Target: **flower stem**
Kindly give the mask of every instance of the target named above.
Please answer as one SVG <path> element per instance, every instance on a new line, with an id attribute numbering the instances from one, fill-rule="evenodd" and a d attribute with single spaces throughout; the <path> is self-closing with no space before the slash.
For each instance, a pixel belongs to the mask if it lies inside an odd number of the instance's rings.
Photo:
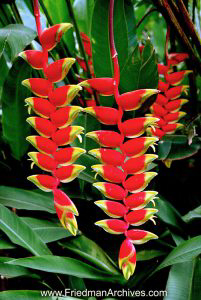
<path id="1" fill-rule="evenodd" d="M 116 50 L 114 39 L 114 0 L 110 0 L 109 11 L 109 33 L 110 47 L 110 51 L 113 63 L 114 73 L 113 77 L 114 81 L 114 95 L 116 102 L 118 106 L 119 115 L 118 118 L 118 128 L 120 132 L 122 139 L 121 145 L 120 144 L 120 149 L 125 158 L 126 156 L 124 152 L 121 147 L 123 144 L 124 139 L 124 135 L 122 131 L 122 124 L 123 110 L 118 104 L 119 90 L 118 85 L 119 87 L 120 77 L 120 72 L 118 58 L 118 54 Z M 124 180 L 125 181 L 126 179 L 126 175 Z"/>
<path id="2" fill-rule="evenodd" d="M 40 18 L 40 11 L 39 4 L 38 0 L 33 0 L 34 8 L 34 13 L 36 24 L 37 31 L 39 39 L 40 42 L 41 32 L 42 34 L 42 28 Z"/>

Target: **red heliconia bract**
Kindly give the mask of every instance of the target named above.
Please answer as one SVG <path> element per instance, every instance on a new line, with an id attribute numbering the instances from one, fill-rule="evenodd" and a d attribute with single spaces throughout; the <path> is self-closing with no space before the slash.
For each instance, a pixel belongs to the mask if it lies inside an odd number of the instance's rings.
<path id="1" fill-rule="evenodd" d="M 51 82 L 46 79 L 40 78 L 30 78 L 23 81 L 22 80 L 22 84 L 28 88 L 37 96 L 44 98 L 48 98 L 49 90 L 52 89 L 52 85 Z"/>
<path id="2" fill-rule="evenodd" d="M 162 93 L 163 92 L 167 91 L 169 87 L 169 83 L 166 83 L 160 80 L 159 79 L 158 86 L 158 91 L 159 89 Z"/>
<path id="3" fill-rule="evenodd" d="M 99 130 L 97 131 L 89 132 L 85 135 L 90 138 L 91 138 L 97 142 L 102 146 L 105 147 L 109 147 L 114 148 L 119 147 L 122 141 L 122 138 L 120 134 L 116 132 L 112 131 L 103 130 Z"/>
<path id="4" fill-rule="evenodd" d="M 168 54 L 168 65 L 170 66 L 174 66 L 184 61 L 189 57 L 188 53 L 172 53 Z"/>
<path id="5" fill-rule="evenodd" d="M 124 160 L 124 156 L 118 151 L 111 149 L 100 148 L 98 149 L 94 149 L 89 151 L 88 153 L 92 155 L 98 159 L 103 163 L 105 164 L 109 164 L 115 166 L 120 166 L 123 164 Z"/>
<path id="6" fill-rule="evenodd" d="M 114 201 L 104 200 L 100 200 L 95 202 L 95 204 L 101 208 L 107 215 L 111 217 L 116 218 L 124 217 L 124 216 L 128 211 L 127 207 L 124 205 L 120 203 Z"/>
<path id="7" fill-rule="evenodd" d="M 122 271 L 124 276 L 127 281 L 133 273 L 134 273 L 136 265 L 136 251 L 134 246 L 129 238 L 125 239 L 121 245 L 119 255 L 119 266 Z"/>
<path id="8" fill-rule="evenodd" d="M 49 100 L 54 106 L 59 107 L 63 107 L 69 105 L 71 102 L 79 92 L 82 89 L 81 86 L 77 85 L 68 85 L 60 87 L 59 87 L 53 90 L 50 90 L 48 96 L 49 96 Z"/>
<path id="9" fill-rule="evenodd" d="M 106 180 L 110 182 L 116 183 L 120 183 L 124 181 L 126 175 L 122 170 L 117 167 L 110 165 L 93 165 L 92 168 L 98 174 Z"/>
<path id="10" fill-rule="evenodd" d="M 83 110 L 88 113 L 97 118 L 98 121 L 106 125 L 116 125 L 118 121 L 118 110 L 110 107 L 96 106 L 94 107 L 88 107 Z"/>
<path id="11" fill-rule="evenodd" d="M 42 98 L 30 97 L 31 98 L 26 98 L 25 101 L 28 106 L 28 111 L 31 112 L 31 109 L 38 115 L 41 117 L 46 118 L 50 118 L 50 115 L 56 111 L 56 107 L 53 105 L 47 100 Z"/>
<path id="12" fill-rule="evenodd" d="M 22 52 L 17 55 L 20 56 L 29 63 L 30 66 L 35 69 L 43 69 L 43 65 L 44 53 L 43 51 L 33 50 L 29 50 Z"/>
<path id="13" fill-rule="evenodd" d="M 72 26 L 72 24 L 68 23 L 60 23 L 62 24 L 57 24 L 48 28 L 43 31 L 40 37 L 40 41 L 42 45 L 43 49 L 44 49 L 48 51 L 52 50 L 57 44 L 60 40 L 63 34 L 64 33 L 69 30 Z"/>
<path id="14" fill-rule="evenodd" d="M 114 83 L 114 82 L 113 78 L 93 78 L 81 82 L 79 85 L 83 87 L 90 88 L 94 89 L 95 90 L 99 93 L 103 95 L 113 95 Z"/>
<path id="15" fill-rule="evenodd" d="M 128 111 L 136 110 L 151 96 L 155 94 L 159 93 L 159 91 L 154 89 L 140 89 L 142 90 L 138 90 L 130 92 L 125 93 L 119 96 L 117 100 L 118 104 L 123 110 Z"/>
<path id="16" fill-rule="evenodd" d="M 81 36 L 84 47 L 84 49 L 87 55 L 90 57 L 92 56 L 91 43 L 89 37 L 83 32 L 81 32 L 80 35 Z"/>
<path id="17" fill-rule="evenodd" d="M 52 173 L 52 176 L 48 175 L 33 175 L 28 177 L 28 180 L 32 181 L 35 185 L 44 191 L 53 193 L 54 199 L 54 207 L 62 225 L 71 232 L 72 235 L 76 235 L 78 228 L 75 216 L 78 212 L 75 206 L 69 197 L 62 191 L 58 188 L 62 182 L 69 182 L 76 178 L 85 167 L 81 165 L 73 165 L 77 158 L 86 151 L 80 148 L 72 147 L 60 149 L 57 146 L 69 144 L 82 132 L 84 128 L 79 126 L 69 126 L 83 109 L 76 106 L 68 106 L 82 88 L 80 85 L 69 85 L 55 88 L 54 83 L 64 79 L 75 60 L 74 58 L 67 58 L 58 60 L 48 65 L 48 51 L 54 48 L 61 38 L 62 34 L 73 26 L 68 23 L 58 24 L 48 28 L 41 32 L 40 22 L 37 22 L 37 29 L 42 47 L 42 51 L 30 50 L 20 53 L 20 56 L 26 60 L 33 68 L 43 70 L 45 78 L 30 78 L 21 82 L 40 98 L 32 97 L 25 99 L 26 103 L 29 107 L 29 114 L 32 110 L 40 117 L 28 117 L 27 122 L 42 136 L 30 136 L 26 139 L 40 152 L 31 152 L 28 154 L 32 162 L 32 167 L 34 163 L 44 171 Z"/>

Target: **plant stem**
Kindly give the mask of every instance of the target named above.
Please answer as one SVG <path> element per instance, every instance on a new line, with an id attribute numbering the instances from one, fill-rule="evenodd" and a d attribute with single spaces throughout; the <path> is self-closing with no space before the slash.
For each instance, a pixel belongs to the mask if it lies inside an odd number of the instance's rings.
<path id="1" fill-rule="evenodd" d="M 166 64 L 168 64 L 168 45 L 170 37 L 170 26 L 167 26 L 166 40 L 165 47 L 165 52 Z"/>
<path id="2" fill-rule="evenodd" d="M 181 14 L 181 16 L 185 22 L 192 38 L 199 53 L 201 56 L 201 42 L 200 38 L 195 29 L 193 22 L 192 22 L 189 14 L 182 0 L 178 0 L 177 3 L 178 6 Z"/>
<path id="3" fill-rule="evenodd" d="M 152 7 L 148 9 L 145 13 L 145 14 L 139 21 L 136 25 L 136 28 L 138 28 L 145 19 L 147 17 L 153 12 L 157 11 L 157 9 L 156 8 L 152 8 Z"/>
<path id="4" fill-rule="evenodd" d="M 37 31 L 39 39 L 40 42 L 41 32 L 42 34 L 42 28 L 40 18 L 40 11 L 39 4 L 38 0 L 33 0 L 34 8 L 34 13 L 36 24 Z"/>
<path id="5" fill-rule="evenodd" d="M 115 47 L 114 38 L 113 22 L 114 14 L 114 0 L 110 0 L 110 4 L 109 21 L 109 27 L 110 45 L 110 50 L 113 63 L 114 73 L 114 84 L 115 98 L 117 102 L 117 97 L 119 96 L 119 92 L 118 87 L 120 79 L 120 75 L 118 59 L 118 55 Z"/>

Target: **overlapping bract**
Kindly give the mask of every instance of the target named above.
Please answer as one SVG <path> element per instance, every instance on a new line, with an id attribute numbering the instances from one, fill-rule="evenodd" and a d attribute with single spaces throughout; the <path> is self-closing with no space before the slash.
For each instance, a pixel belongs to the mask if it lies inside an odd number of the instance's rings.
<path id="1" fill-rule="evenodd" d="M 43 70 L 45 78 L 28 78 L 21 83 L 31 90 L 37 97 L 32 97 L 25 99 L 30 114 L 32 109 L 38 116 L 31 116 L 26 121 L 38 132 L 40 136 L 30 136 L 26 139 L 40 152 L 28 152 L 31 162 L 43 170 L 50 173 L 50 175 L 39 174 L 30 176 L 27 178 L 45 192 L 52 192 L 54 197 L 54 205 L 58 216 L 62 225 L 74 235 L 76 235 L 78 228 L 75 216 L 78 212 L 75 206 L 69 197 L 62 191 L 58 189 L 61 182 L 66 183 L 74 180 L 85 167 L 81 165 L 74 164 L 77 158 L 86 151 L 76 147 L 67 147 L 61 148 L 59 147 L 68 145 L 83 132 L 84 128 L 80 126 L 71 126 L 72 123 L 78 115 L 82 108 L 78 106 L 70 106 L 70 103 L 82 88 L 80 85 L 67 85 L 56 88 L 54 84 L 64 79 L 75 60 L 74 58 L 67 58 L 58 60 L 48 65 L 48 51 L 54 48 L 59 41 L 63 33 L 73 26 L 67 23 L 62 23 L 50 27 L 42 32 L 40 39 L 42 46 L 42 51 L 30 50 L 20 53 L 20 56 L 28 62 L 33 68 Z"/>
<path id="2" fill-rule="evenodd" d="M 187 93 L 188 85 L 180 85 L 185 76 L 186 76 L 193 71 L 187 70 L 173 72 L 172 67 L 177 65 L 181 62 L 188 58 L 188 54 L 184 53 L 173 53 L 168 55 L 168 61 L 167 65 L 158 64 L 158 71 L 160 75 L 164 76 L 164 81 L 160 80 L 159 83 L 158 88 L 163 93 L 158 94 L 157 98 L 155 102 L 151 108 L 151 116 L 160 118 L 157 123 L 157 127 L 155 130 L 151 128 L 148 129 L 148 133 L 152 136 L 156 136 L 160 139 L 167 134 L 172 134 L 178 129 L 182 128 L 183 124 L 178 123 L 180 119 L 186 115 L 186 113 L 179 110 L 189 100 L 181 98 L 181 93 Z"/>
<path id="3" fill-rule="evenodd" d="M 150 146 L 152 148 L 159 138 L 154 137 L 141 136 L 149 127 L 153 128 L 159 119 L 154 117 L 145 117 L 129 119 L 123 122 L 121 111 L 133 111 L 138 109 L 151 95 L 158 94 L 159 90 L 149 89 L 143 89 L 130 92 L 120 95 L 117 99 L 118 109 L 107 107 L 89 107 L 84 110 L 95 117 L 104 125 L 116 125 L 120 131 L 101 130 L 88 132 L 86 136 L 97 141 L 102 148 L 90 150 L 88 153 L 99 159 L 100 163 L 92 166 L 92 169 L 107 182 L 97 182 L 93 184 L 107 199 L 95 201 L 95 204 L 101 208 L 110 218 L 96 222 L 96 225 L 100 226 L 107 232 L 113 234 L 122 234 L 126 236 L 120 248 L 119 259 L 119 266 L 123 273 L 127 280 L 134 272 L 136 263 L 136 252 L 133 244 L 141 244 L 151 239 L 158 238 L 155 234 L 142 230 L 129 229 L 130 225 L 138 226 L 153 218 L 158 209 L 144 207 L 151 201 L 154 201 L 157 192 L 144 190 L 151 180 L 158 173 L 152 172 L 146 172 L 148 165 L 158 156 L 153 154 L 144 154 Z M 100 78 L 89 80 L 82 86 L 94 88 L 100 93 L 114 93 L 114 87 L 112 79 Z M 125 137 L 129 140 L 124 141 Z"/>

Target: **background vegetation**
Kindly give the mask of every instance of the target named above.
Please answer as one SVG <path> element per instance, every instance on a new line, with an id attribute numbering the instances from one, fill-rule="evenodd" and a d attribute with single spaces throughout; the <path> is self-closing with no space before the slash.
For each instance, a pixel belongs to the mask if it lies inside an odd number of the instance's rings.
<path id="1" fill-rule="evenodd" d="M 157 151 L 160 159 L 153 165 L 159 174 L 150 188 L 160 192 L 160 198 L 155 205 L 159 210 L 157 224 L 154 228 L 149 223 L 144 227 L 160 236 L 159 240 L 137 247 L 137 268 L 133 277 L 126 283 L 117 266 L 117 261 L 120 238 L 106 233 L 94 226 L 94 222 L 100 219 L 105 215 L 92 203 L 101 196 L 90 184 L 96 181 L 89 167 L 97 161 L 86 153 L 79 159 L 87 168 L 78 179 L 63 187 L 66 193 L 72 198 L 80 213 L 78 221 L 80 232 L 77 237 L 73 237 L 60 226 L 53 206 L 52 195 L 34 189 L 32 185 L 25 178 L 37 169 L 31 170 L 27 158 L 28 144 L 24 138 L 30 134 L 30 126 L 26 123 L 27 109 L 24 105 L 24 99 L 31 95 L 21 84 L 21 80 L 39 75 L 17 55 L 25 49 L 39 49 L 31 0 L 3 0 L 0 4 L 0 77 L 1 120 L 0 137 L 0 172 L 1 176 L 0 197 L 0 260 L 1 288 L 0 299 L 41 299 L 40 290 L 63 290 L 67 288 L 82 290 L 86 289 L 115 289 L 128 288 L 136 290 L 167 290 L 168 294 L 165 300 L 198 300 L 201 296 L 200 280 L 201 276 L 201 231 L 200 227 L 201 211 L 200 169 L 201 163 L 200 151 L 201 145 L 200 131 L 201 85 L 200 37 L 201 9 L 199 0 L 179 1 L 143 1 L 115 0 L 114 27 L 115 41 L 119 57 L 121 73 L 120 91 L 125 92 L 140 88 L 156 88 L 158 83 L 157 62 L 165 62 L 164 52 L 167 22 L 171 28 L 169 52 L 188 52 L 190 56 L 185 65 L 181 65 L 180 69 L 191 69 L 195 72 L 189 75 L 185 83 L 190 84 L 189 103 L 185 107 L 187 115 L 183 120 L 185 127 L 179 135 L 165 137 L 160 141 Z M 96 77 L 111 76 L 112 72 L 108 35 L 108 0 L 76 0 L 72 1 L 58 0 L 45 0 L 41 2 L 42 22 L 43 26 L 66 22 L 74 22 L 74 29 L 67 33 L 52 54 L 53 58 L 69 56 L 84 56 L 79 44 L 79 32 L 84 32 L 90 36 L 92 42 L 93 64 Z M 75 123 L 85 127 L 86 132 L 100 128 L 99 122 L 89 115 L 81 113 Z M 88 77 L 76 63 L 66 79 L 72 83 L 77 83 L 76 73 Z M 73 144 L 89 150 L 98 145 L 83 136 L 83 143 L 77 141 Z M 100 104 L 110 106 L 115 106 L 113 97 L 100 97 Z M 189 11 L 190 19 L 183 20 L 182 2 Z M 145 44 L 144 55 L 139 54 L 138 43 Z M 167 168 L 163 162 L 166 158 L 172 160 L 171 168 Z M 148 107 L 144 107 L 138 114 L 144 115 Z M 81 94 L 82 99 L 86 99 L 87 94 Z M 80 101 L 75 99 L 76 105 Z M 63 297 L 57 299 L 71 299 Z M 46 299 L 56 299 L 52 297 Z"/>

